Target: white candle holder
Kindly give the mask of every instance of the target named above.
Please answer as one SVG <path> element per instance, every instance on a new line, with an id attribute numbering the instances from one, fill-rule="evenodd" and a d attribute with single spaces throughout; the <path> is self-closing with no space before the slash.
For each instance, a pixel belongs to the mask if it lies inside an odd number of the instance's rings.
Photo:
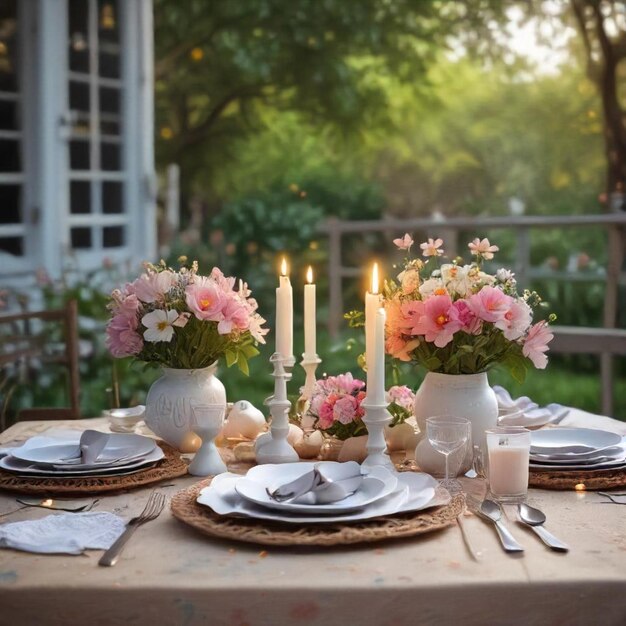
<path id="1" fill-rule="evenodd" d="M 301 398 L 307 401 L 311 400 L 316 381 L 315 373 L 318 366 L 322 361 L 317 354 L 310 354 L 304 353 L 300 366 L 304 369 L 306 374 L 304 386 L 302 391 Z"/>
<path id="2" fill-rule="evenodd" d="M 388 410 L 386 404 L 379 404 L 369 403 L 366 397 L 361 405 L 365 411 L 363 421 L 367 427 L 368 431 L 368 436 L 366 445 L 368 455 L 361 465 L 366 468 L 377 466 L 383 466 L 390 470 L 395 471 L 394 465 L 386 451 L 387 446 L 385 438 L 385 426 L 391 422 L 392 417 Z"/>
<path id="3" fill-rule="evenodd" d="M 265 403 L 269 406 L 272 419 L 269 432 L 256 439 L 255 450 L 256 459 L 258 464 L 273 463 L 285 463 L 298 461 L 299 457 L 294 448 L 288 443 L 287 438 L 289 431 L 288 413 L 291 403 L 287 398 L 287 382 L 293 376 L 285 369 L 295 364 L 294 356 L 284 357 L 278 353 L 274 353 L 270 360 L 274 367 L 272 375 L 275 379 L 274 395 L 270 396 Z"/>

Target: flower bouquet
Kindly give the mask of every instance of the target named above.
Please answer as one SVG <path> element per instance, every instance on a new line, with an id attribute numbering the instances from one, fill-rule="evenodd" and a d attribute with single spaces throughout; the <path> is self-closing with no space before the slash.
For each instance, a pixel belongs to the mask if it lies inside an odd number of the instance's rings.
<path id="1" fill-rule="evenodd" d="M 158 265 L 145 264 L 146 271 L 134 281 L 112 292 L 109 307 L 111 318 L 107 326 L 107 346 L 114 357 L 133 356 L 139 360 L 155 363 L 174 369 L 201 369 L 207 367 L 223 356 L 228 366 L 236 364 L 244 373 L 248 373 L 248 359 L 258 354 L 256 343 L 264 343 L 264 336 L 268 331 L 263 328 L 264 319 L 256 312 L 257 305 L 245 283 L 239 281 L 239 290 L 235 291 L 235 278 L 225 276 L 218 268 L 214 268 L 209 276 L 199 276 L 197 263 L 174 272 L 162 262 Z"/>
<path id="2" fill-rule="evenodd" d="M 366 395 L 365 382 L 354 378 L 350 372 L 342 375 L 327 377 L 316 382 L 308 410 L 310 416 L 314 418 L 314 426 L 328 435 L 343 441 L 351 437 L 356 437 L 367 434 L 367 429 L 362 420 L 364 413 L 362 403 Z M 387 393 L 388 409 L 392 415 L 392 426 L 402 423 L 412 415 L 412 409 L 414 401 L 414 395 L 408 387 L 402 386 L 393 386 Z"/>
<path id="3" fill-rule="evenodd" d="M 387 281 L 384 290 L 384 304 L 387 314 L 386 337 L 386 352 L 396 359 L 418 363 L 430 372 L 450 374 L 472 374 L 486 372 L 498 363 L 507 368 L 515 380 L 523 383 L 529 364 L 541 369 L 546 368 L 548 343 L 553 337 L 546 320 L 533 323 L 536 312 L 543 303 L 537 293 L 528 291 L 518 294 L 514 274 L 507 269 L 498 269 L 493 275 L 483 271 L 483 260 L 492 260 L 499 247 L 490 244 L 488 239 L 475 239 L 468 245 L 474 261 L 465 265 L 460 258 L 443 264 L 440 260 L 444 252 L 442 239 L 431 239 L 420 245 L 425 260 L 409 257 L 413 241 L 407 233 L 403 238 L 394 240 L 395 245 L 408 253 L 397 281 Z"/>
<path id="4" fill-rule="evenodd" d="M 196 262 L 175 272 L 162 262 L 158 265 L 145 264 L 146 271 L 133 282 L 112 293 L 109 309 L 112 316 L 107 326 L 107 346 L 114 357 L 133 356 L 137 359 L 163 366 L 163 376 L 153 383 L 146 397 L 146 423 L 157 435 L 184 452 L 196 451 L 200 442 L 194 431 L 198 425 L 197 409 L 210 407 L 217 419 L 223 420 L 226 407 L 226 394 L 224 386 L 215 375 L 218 360 L 223 356 L 228 366 L 237 365 L 241 371 L 248 374 L 248 359 L 258 354 L 256 345 L 264 342 L 264 319 L 256 312 L 257 304 L 244 282 L 240 281 L 236 291 L 234 278 L 225 276 L 215 267 L 209 276 L 199 276 Z"/>

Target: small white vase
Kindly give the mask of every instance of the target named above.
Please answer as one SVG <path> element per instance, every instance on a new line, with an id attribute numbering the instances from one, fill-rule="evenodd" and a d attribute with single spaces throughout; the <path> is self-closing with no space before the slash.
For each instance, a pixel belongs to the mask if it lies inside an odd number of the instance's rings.
<path id="1" fill-rule="evenodd" d="M 472 466 L 473 452 L 473 444 L 485 449 L 485 430 L 497 426 L 498 410 L 497 398 L 489 385 L 486 373 L 454 375 L 428 372 L 416 395 L 414 412 L 420 431 L 420 440 L 416 448 L 416 461 L 423 471 L 440 476 L 445 472 L 445 456 L 433 449 L 426 436 L 426 417 L 440 415 L 449 415 L 468 418 L 472 426 L 472 441 L 468 445 L 463 458 L 453 452 L 450 456 L 450 467 L 458 475 L 464 474 Z"/>
<path id="2" fill-rule="evenodd" d="M 226 394 L 224 386 L 215 375 L 217 368 L 217 362 L 206 368 L 200 369 L 181 369 L 163 368 L 163 376 L 153 383 L 147 395 L 145 419 L 146 425 L 159 437 L 182 452 L 195 452 L 200 445 L 200 439 L 194 431 L 195 419 L 193 409 L 193 405 L 223 405 L 226 410 Z"/>

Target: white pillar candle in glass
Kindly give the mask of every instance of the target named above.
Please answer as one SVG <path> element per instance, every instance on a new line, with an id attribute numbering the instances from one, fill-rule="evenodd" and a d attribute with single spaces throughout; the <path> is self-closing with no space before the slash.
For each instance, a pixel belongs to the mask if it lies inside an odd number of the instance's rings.
<path id="1" fill-rule="evenodd" d="M 288 274 L 286 258 L 282 258 L 279 282 L 279 286 L 276 290 L 276 352 L 280 354 L 284 359 L 291 359 L 293 356 L 293 297 L 292 288 Z"/>
<path id="2" fill-rule="evenodd" d="M 495 499 L 506 502 L 517 502 L 523 500 L 526 496 L 529 479 L 529 464 L 530 432 L 527 428 L 512 426 L 500 426 L 486 431 L 486 437 L 488 453 L 488 476 L 490 492 Z"/>
<path id="3" fill-rule="evenodd" d="M 373 362 L 375 357 L 375 336 L 377 313 L 381 307 L 382 299 L 379 289 L 378 264 L 374 263 L 372 270 L 371 291 L 366 292 L 365 301 L 365 318 L 366 352 L 367 384 L 367 391 L 368 399 L 373 400 L 370 391 L 374 385 L 374 366 Z M 383 341 L 383 350 L 382 354 L 384 359 L 384 338 Z"/>
<path id="4" fill-rule="evenodd" d="M 309 266 L 307 273 L 307 283 L 304 287 L 304 330 L 305 334 L 304 357 L 316 357 L 316 286 L 313 282 L 313 274 L 312 267 Z"/>

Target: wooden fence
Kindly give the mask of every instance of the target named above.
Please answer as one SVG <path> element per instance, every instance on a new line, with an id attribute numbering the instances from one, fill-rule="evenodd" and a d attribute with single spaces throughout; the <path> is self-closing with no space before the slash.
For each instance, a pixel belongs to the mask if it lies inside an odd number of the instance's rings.
<path id="1" fill-rule="evenodd" d="M 601 281 L 605 283 L 603 328 L 554 326 L 555 336 L 550 350 L 561 353 L 586 353 L 599 355 L 602 384 L 602 412 L 607 415 L 612 415 L 614 386 L 613 355 L 626 355 L 626 330 L 617 328 L 619 287 L 626 286 L 626 273 L 624 269 L 624 255 L 626 235 L 626 213 L 615 212 L 606 214 L 571 216 L 541 216 L 473 218 L 452 218 L 443 220 L 425 219 L 387 219 L 375 221 L 341 221 L 331 217 L 320 229 L 329 239 L 329 310 L 328 325 L 331 336 L 338 335 L 344 311 L 342 285 L 345 278 L 361 277 L 365 268 L 343 266 L 342 245 L 344 236 L 364 235 L 368 233 L 385 233 L 390 237 L 400 237 L 406 232 L 442 237 L 446 243 L 446 251 L 453 256 L 458 250 L 458 236 L 462 230 L 478 234 L 495 229 L 514 230 L 516 243 L 513 269 L 520 287 L 527 286 L 530 281 L 537 278 L 562 281 L 585 280 Z M 561 229 L 565 238 L 570 228 L 601 228 L 606 230 L 607 238 L 608 259 L 604 274 L 600 275 L 550 271 L 543 268 L 532 268 L 530 261 L 531 239 L 533 229 Z"/>

